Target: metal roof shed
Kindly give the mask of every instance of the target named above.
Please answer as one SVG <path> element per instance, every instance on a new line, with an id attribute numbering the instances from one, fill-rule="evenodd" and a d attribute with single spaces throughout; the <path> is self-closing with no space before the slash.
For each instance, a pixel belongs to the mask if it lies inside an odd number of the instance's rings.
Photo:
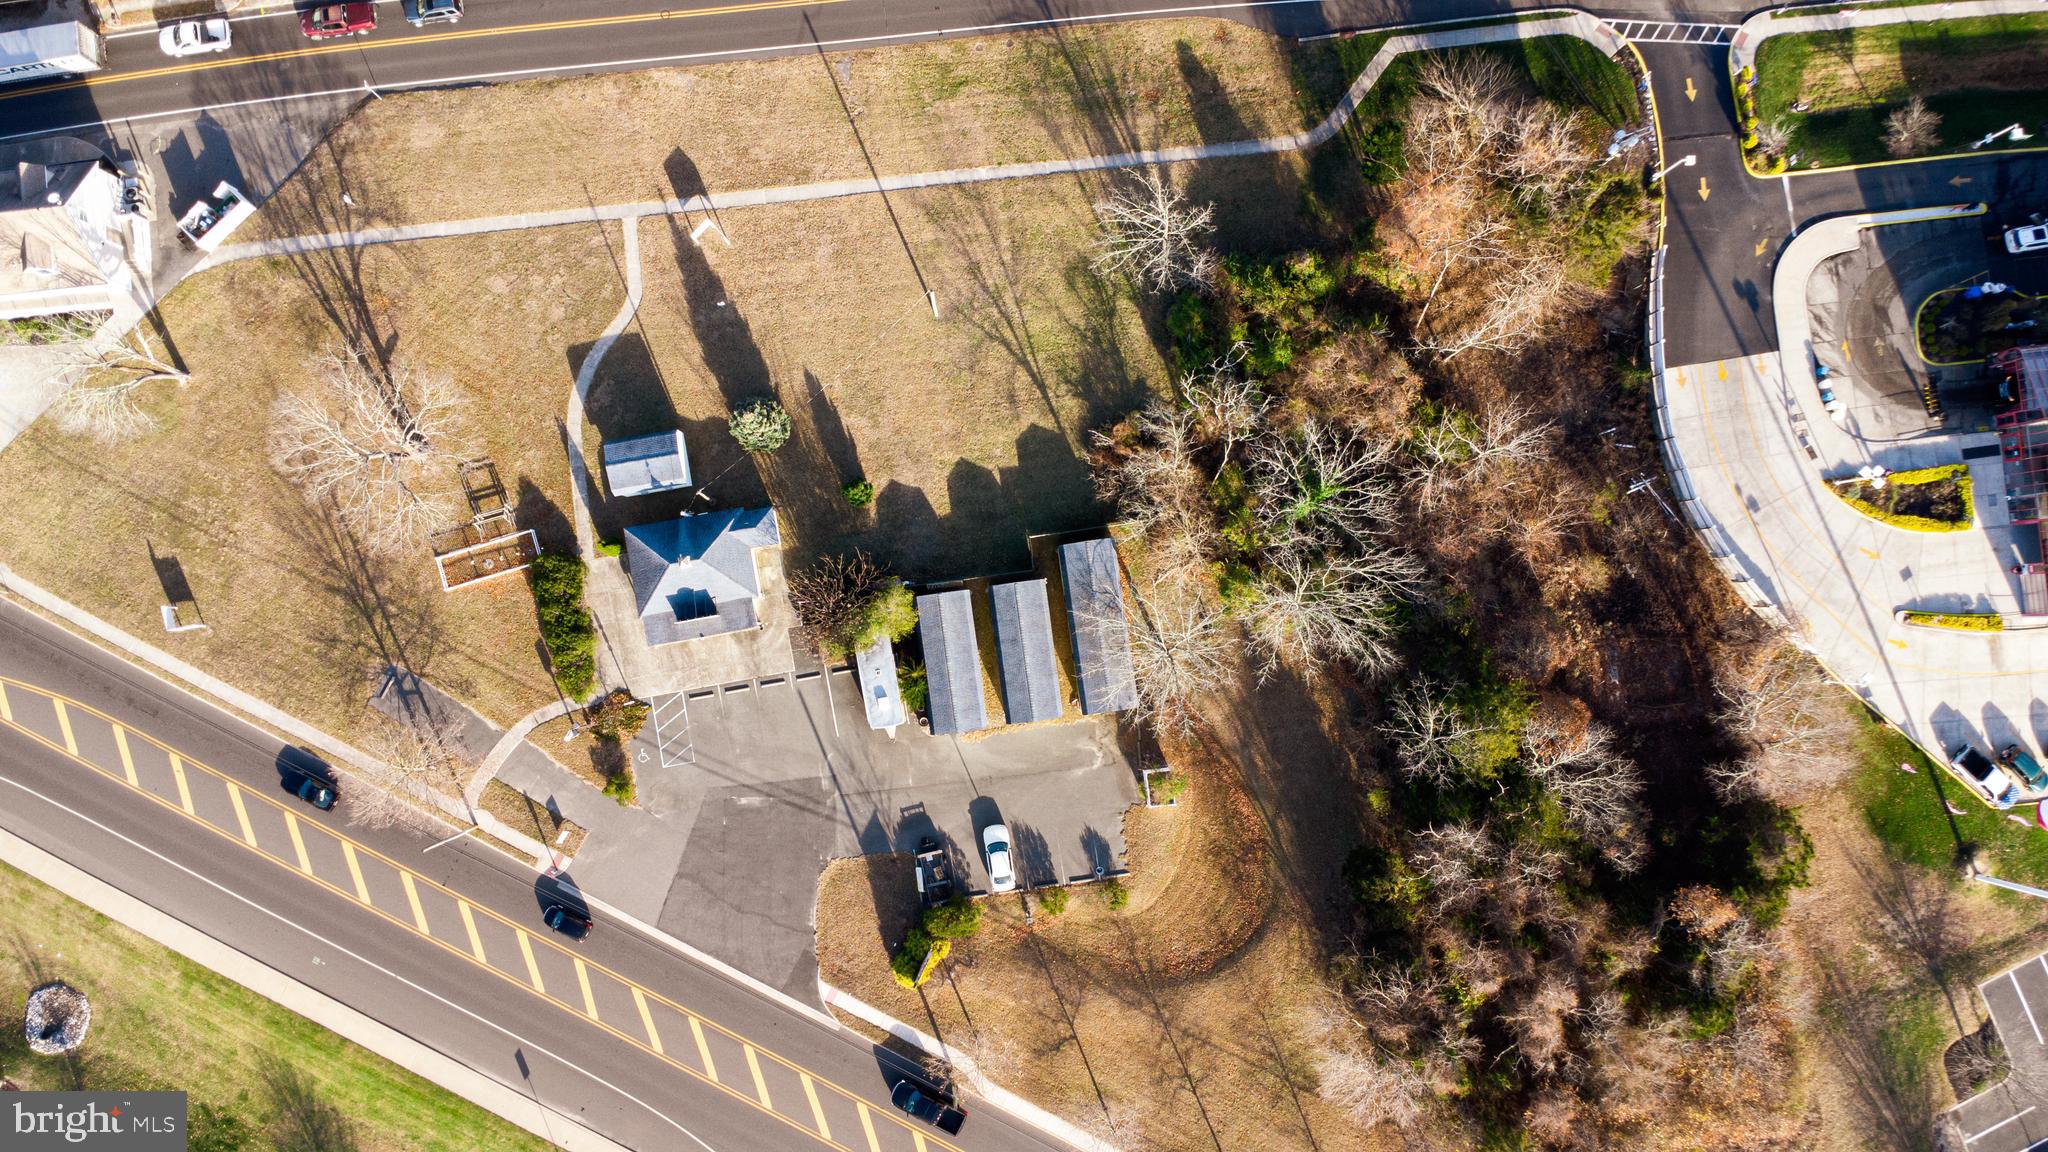
<path id="1" fill-rule="evenodd" d="M 613 497 L 630 497 L 689 486 L 692 482 L 685 443 L 681 431 L 670 431 L 651 435 L 607 442 L 603 446 L 603 462 L 607 487 Z"/>
<path id="2" fill-rule="evenodd" d="M 1059 552 L 1064 589 L 1080 677 L 1079 694 L 1084 715 L 1132 709 L 1138 703 L 1118 559 L 1113 541 L 1105 538 L 1061 545 Z"/>
<path id="3" fill-rule="evenodd" d="M 1064 714 L 1054 652 L 1045 579 L 1040 578 L 996 585 L 990 588 L 1002 674 L 1004 704 L 1010 724 L 1057 719 Z"/>
<path id="4" fill-rule="evenodd" d="M 926 669 L 931 730 L 936 735 L 973 732 L 990 727 L 984 697 L 971 591 L 959 589 L 915 598 Z"/>
<path id="5" fill-rule="evenodd" d="M 877 730 L 892 730 L 904 722 L 907 715 L 900 689 L 892 643 L 885 634 L 878 638 L 872 645 L 856 654 L 856 670 L 870 727 Z"/>

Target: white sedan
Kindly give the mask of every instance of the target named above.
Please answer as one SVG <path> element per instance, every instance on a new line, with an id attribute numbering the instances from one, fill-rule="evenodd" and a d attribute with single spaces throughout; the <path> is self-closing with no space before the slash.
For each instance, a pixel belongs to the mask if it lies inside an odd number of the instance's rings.
<path id="1" fill-rule="evenodd" d="M 2019 254 L 2048 251 L 2048 225 L 2037 224 L 2029 226 L 2016 227 L 2005 231 L 2005 247 L 2010 254 Z"/>
<path id="2" fill-rule="evenodd" d="M 999 823 L 988 826 L 981 835 L 990 879 L 990 892 L 995 893 L 1009 892 L 1016 888 L 1016 878 L 1011 858 L 1010 835 L 1005 825 Z"/>
<path id="3" fill-rule="evenodd" d="M 226 51 L 231 45 L 231 29 L 228 19 L 219 17 L 182 21 L 162 27 L 159 36 L 160 49 L 168 56 L 179 57 Z"/>

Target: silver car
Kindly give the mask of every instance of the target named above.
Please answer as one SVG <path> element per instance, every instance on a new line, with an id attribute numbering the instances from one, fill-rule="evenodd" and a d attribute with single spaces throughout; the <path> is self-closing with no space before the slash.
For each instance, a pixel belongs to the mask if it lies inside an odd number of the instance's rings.
<path id="1" fill-rule="evenodd" d="M 163 53 L 174 58 L 226 51 L 231 45 L 232 34 L 229 20 L 219 17 L 187 20 L 164 26 L 159 33 L 159 46 Z"/>

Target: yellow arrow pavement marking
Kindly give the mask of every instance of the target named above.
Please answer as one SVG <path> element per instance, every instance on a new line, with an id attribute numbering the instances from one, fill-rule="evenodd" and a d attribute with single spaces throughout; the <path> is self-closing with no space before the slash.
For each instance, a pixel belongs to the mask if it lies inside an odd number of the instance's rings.
<path id="1" fill-rule="evenodd" d="M 1717 360 L 1716 365 L 1719 380 L 1725 381 L 1727 378 L 1727 373 L 1725 363 Z"/>
<path id="2" fill-rule="evenodd" d="M 704 1066 L 706 1076 L 714 1082 L 718 1079 L 713 1058 L 700 1022 L 694 1015 L 689 1018 L 690 1025 L 700 1057 Z"/>
<path id="3" fill-rule="evenodd" d="M 638 1012 L 648 1037 L 649 1043 L 657 1054 L 665 1054 L 661 1039 L 641 988 L 634 986 L 631 991 Z"/>
<path id="4" fill-rule="evenodd" d="M 1771 239 L 1767 237 L 1758 240 L 1754 252 L 1756 256 L 1761 257 L 1770 245 Z"/>
<path id="5" fill-rule="evenodd" d="M 1853 359 L 1853 353 L 1848 341 L 1844 340 L 1841 344 L 1841 351 L 1846 359 Z"/>
<path id="6" fill-rule="evenodd" d="M 182 759 L 177 754 L 172 753 L 169 760 L 182 809 L 189 816 L 196 816 L 196 810 L 193 803 Z"/>
<path id="7" fill-rule="evenodd" d="M 597 1008 L 589 979 L 587 967 L 582 959 L 574 957 L 574 965 L 581 992 L 586 1015 L 595 1020 L 599 1018 Z"/>
<path id="8" fill-rule="evenodd" d="M 1902 650 L 1908 649 L 1908 644 L 1904 641 L 1895 638 L 1887 640 L 1887 642 Z"/>
<path id="9" fill-rule="evenodd" d="M 78 753 L 76 739 L 70 722 L 69 713 L 62 700 L 54 700 L 55 710 L 66 752 L 75 757 Z"/>
<path id="10" fill-rule="evenodd" d="M 415 922 L 416 928 L 421 935 L 431 935 L 429 927 L 413 876 L 410 872 L 401 871 L 400 876 Z"/>
<path id="11" fill-rule="evenodd" d="M 475 924 L 470 905 L 465 901 L 458 901 L 458 908 L 474 957 L 481 963 L 488 963 L 478 929 Z"/>
<path id="12" fill-rule="evenodd" d="M 1876 551 L 1864 546 L 1859 546 L 1857 550 L 1868 558 L 1875 560 L 1880 558 L 1880 554 Z"/>
<path id="13" fill-rule="evenodd" d="M 342 845 L 345 858 L 350 873 L 357 899 L 364 905 L 369 905 L 371 900 L 354 847 L 351 843 L 343 840 Z"/>
<path id="14" fill-rule="evenodd" d="M 750 1044 L 745 1050 L 748 1063 L 759 1100 L 763 1107 L 772 1108 L 769 1092 L 754 1049 Z"/>
<path id="15" fill-rule="evenodd" d="M 1704 202 L 1710 197 L 1710 191 L 1707 180 L 1703 175 L 1699 180 L 1698 194 Z"/>
<path id="16" fill-rule="evenodd" d="M 542 977 L 532 950 L 529 935 L 523 930 L 515 929 L 519 946 L 521 951 L 532 987 L 538 993 L 545 993 Z"/>
<path id="17" fill-rule="evenodd" d="M 139 779 L 134 765 L 132 753 L 127 740 L 125 727 L 116 724 L 113 729 L 118 752 L 121 759 L 127 782 L 131 788 L 140 788 Z"/>
<path id="18" fill-rule="evenodd" d="M 257 842 L 242 795 L 242 789 L 231 782 L 228 786 L 229 794 L 243 839 L 251 847 L 257 846 Z"/>
<path id="19" fill-rule="evenodd" d="M 1973 182 L 1973 178 L 1968 176 L 1959 175 L 1950 179 L 1948 182 L 1951 186 L 1960 188 Z"/>
<path id="20" fill-rule="evenodd" d="M 1685 83 L 1685 93 L 1689 102 L 1694 101 L 1697 95 L 1697 90 L 1693 78 L 1688 76 Z"/>
<path id="21" fill-rule="evenodd" d="M 829 1126 L 816 1092 L 813 1080 L 808 1074 L 800 1073 L 800 1078 L 816 1124 L 816 1131 L 820 1138 L 828 1142 L 832 1139 Z"/>

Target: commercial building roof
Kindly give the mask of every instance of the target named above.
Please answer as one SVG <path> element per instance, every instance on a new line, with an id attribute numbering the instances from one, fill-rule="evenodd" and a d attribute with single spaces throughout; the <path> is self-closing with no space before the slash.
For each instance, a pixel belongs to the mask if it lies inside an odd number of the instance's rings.
<path id="1" fill-rule="evenodd" d="M 655 645 L 750 629 L 759 624 L 756 602 L 760 592 L 753 550 L 780 544 L 779 527 L 772 507 L 712 512 L 627 528 L 624 533 L 627 565 L 647 641 Z"/>
<path id="2" fill-rule="evenodd" d="M 934 734 L 960 734 L 989 728 L 984 694 L 971 591 L 959 589 L 916 597 L 918 624 L 925 660 L 931 730 Z"/>
<path id="3" fill-rule="evenodd" d="M 608 491 L 614 497 L 629 497 L 684 487 L 692 483 L 686 446 L 681 431 L 671 431 L 607 442 L 603 446 L 603 463 Z"/>
<path id="4" fill-rule="evenodd" d="M 994 585 L 990 590 L 1002 676 L 1004 706 L 1010 724 L 1058 719 L 1064 712 L 1056 664 L 1045 580 L 1041 578 Z"/>
<path id="5" fill-rule="evenodd" d="M 1118 558 L 1112 540 L 1104 538 L 1061 545 L 1059 552 L 1066 601 L 1080 678 L 1079 692 L 1083 714 L 1114 712 L 1135 707 L 1138 702 Z"/>

